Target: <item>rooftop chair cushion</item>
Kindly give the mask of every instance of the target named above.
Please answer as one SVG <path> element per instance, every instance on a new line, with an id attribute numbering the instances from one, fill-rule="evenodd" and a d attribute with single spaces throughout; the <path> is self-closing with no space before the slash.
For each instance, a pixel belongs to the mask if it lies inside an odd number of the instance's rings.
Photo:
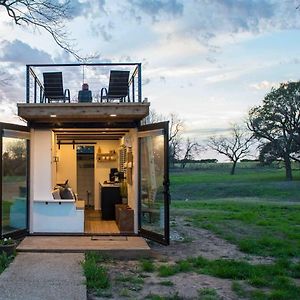
<path id="1" fill-rule="evenodd" d="M 108 101 L 116 99 L 119 99 L 120 101 L 124 101 L 125 97 L 128 96 L 128 91 L 129 71 L 110 70 L 110 77 L 108 91 L 106 88 L 102 88 L 101 91 L 101 102 L 105 99 Z"/>
<path id="2" fill-rule="evenodd" d="M 70 187 L 68 183 L 68 180 L 66 180 L 65 183 L 61 184 L 57 184 L 54 190 L 59 189 L 60 199 L 76 199 L 75 195 Z"/>
<path id="3" fill-rule="evenodd" d="M 70 92 L 67 88 L 64 92 L 63 85 L 63 83 L 62 72 L 45 72 L 47 73 L 43 73 L 44 83 L 44 100 L 48 101 L 49 103 L 55 101 L 61 101 L 65 102 L 68 100 L 70 103 Z"/>
<path id="4" fill-rule="evenodd" d="M 92 102 L 92 92 L 89 90 L 82 90 L 78 92 L 78 102 L 82 103 L 87 102 Z"/>
<path id="5" fill-rule="evenodd" d="M 60 189 L 60 193 L 61 199 L 75 199 L 75 196 L 71 188 L 67 187 L 63 188 Z"/>
<path id="6" fill-rule="evenodd" d="M 54 200 L 61 199 L 60 192 L 60 190 L 59 189 L 55 189 L 52 191 L 52 195 Z"/>

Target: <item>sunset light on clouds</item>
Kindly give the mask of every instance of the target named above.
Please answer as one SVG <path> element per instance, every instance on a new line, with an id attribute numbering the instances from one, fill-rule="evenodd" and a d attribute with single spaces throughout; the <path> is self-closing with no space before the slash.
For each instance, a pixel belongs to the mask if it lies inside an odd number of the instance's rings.
<path id="1" fill-rule="evenodd" d="M 103 62 L 142 62 L 143 72 L 143 97 L 147 97 L 153 109 L 165 115 L 175 111 L 186 122 L 186 133 L 193 136 L 206 136 L 216 132 L 225 132 L 232 122 L 241 122 L 246 116 L 248 111 L 252 106 L 260 104 L 265 94 L 282 82 L 299 79 L 300 52 L 299 48 L 300 26 L 300 13 L 298 1 L 243 0 L 216 0 L 210 1 L 184 0 L 160 0 L 144 1 L 138 0 L 116 1 L 95 0 L 89 1 L 71 1 L 73 17 L 65 21 L 71 38 L 76 41 L 80 56 L 88 56 L 96 53 L 100 56 L 92 61 Z M 72 56 L 60 49 L 46 32 L 25 26 L 17 26 L 8 18 L 4 9 L 0 7 L 0 62 L 1 66 L 0 109 L 1 121 L 19 121 L 16 117 L 16 102 L 25 102 L 25 65 L 32 63 L 67 63 L 76 62 Z"/>

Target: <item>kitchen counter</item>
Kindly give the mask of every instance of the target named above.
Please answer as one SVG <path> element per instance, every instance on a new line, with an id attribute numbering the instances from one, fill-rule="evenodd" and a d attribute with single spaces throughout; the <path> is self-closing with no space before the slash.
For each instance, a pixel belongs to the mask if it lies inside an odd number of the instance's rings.
<path id="1" fill-rule="evenodd" d="M 101 203 L 102 219 L 105 220 L 115 220 L 115 205 L 118 204 L 122 203 L 122 200 L 120 192 L 120 184 L 109 184 L 105 183 L 107 184 L 100 184 L 99 188 Z"/>
<path id="2" fill-rule="evenodd" d="M 105 182 L 107 183 L 102 183 L 101 185 L 101 183 L 99 184 L 103 187 L 120 187 L 120 183 L 111 183 Z"/>
<path id="3" fill-rule="evenodd" d="M 32 208 L 33 220 L 31 231 L 33 233 L 84 233 L 84 201 L 76 201 L 73 199 L 50 199 L 48 200 L 44 199 L 34 199 Z"/>

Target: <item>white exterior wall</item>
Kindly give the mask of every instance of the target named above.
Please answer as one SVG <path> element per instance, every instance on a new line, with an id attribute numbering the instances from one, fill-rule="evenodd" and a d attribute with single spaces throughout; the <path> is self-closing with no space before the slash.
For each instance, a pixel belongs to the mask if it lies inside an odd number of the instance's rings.
<path id="1" fill-rule="evenodd" d="M 52 131 L 48 129 L 49 130 L 41 130 L 31 129 L 30 152 L 30 229 L 29 227 L 30 232 L 33 232 L 33 200 L 48 200 L 52 198 L 51 192 L 52 188 L 52 154 L 51 156 L 52 148 Z"/>

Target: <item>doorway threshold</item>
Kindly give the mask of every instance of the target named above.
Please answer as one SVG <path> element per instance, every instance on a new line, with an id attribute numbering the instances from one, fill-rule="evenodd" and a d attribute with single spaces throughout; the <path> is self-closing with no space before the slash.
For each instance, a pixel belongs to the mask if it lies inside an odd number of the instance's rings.
<path id="1" fill-rule="evenodd" d="M 109 256 L 119 258 L 134 258 L 150 256 L 150 248 L 144 238 L 137 236 L 26 236 L 17 248 L 17 252 L 33 252 L 76 253 L 80 253 L 90 251 L 96 251 Z"/>

